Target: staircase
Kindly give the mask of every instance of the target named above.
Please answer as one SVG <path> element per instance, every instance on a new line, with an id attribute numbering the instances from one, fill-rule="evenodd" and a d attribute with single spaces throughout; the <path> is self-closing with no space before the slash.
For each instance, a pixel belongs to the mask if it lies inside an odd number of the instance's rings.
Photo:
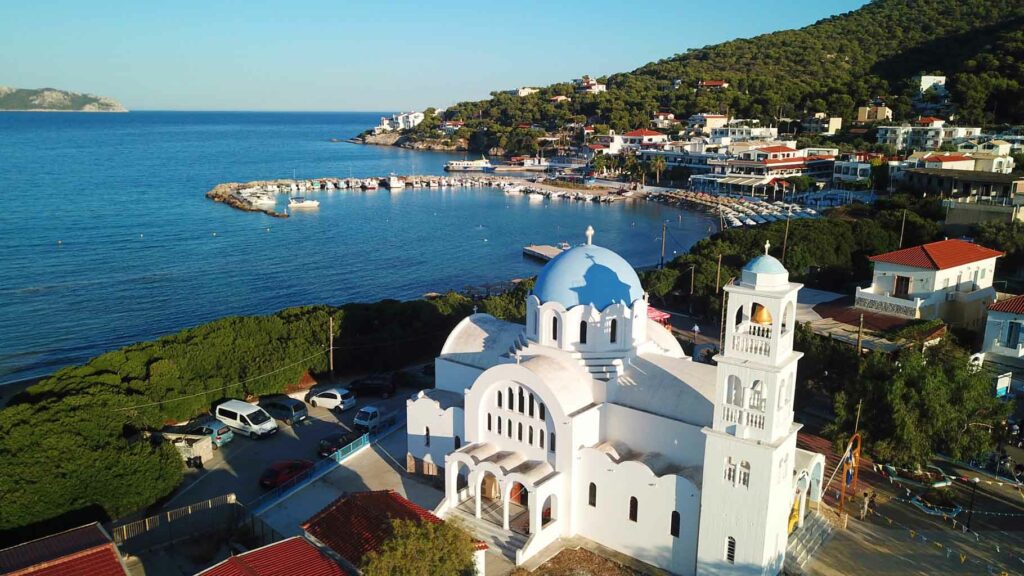
<path id="1" fill-rule="evenodd" d="M 804 526 L 798 529 L 790 536 L 787 547 L 784 568 L 784 573 L 788 575 L 803 575 L 803 566 L 810 559 L 820 546 L 824 544 L 831 535 L 834 526 L 826 517 L 815 511 L 809 511 L 805 518 Z"/>
<path id="2" fill-rule="evenodd" d="M 473 515 L 455 506 L 449 512 L 447 518 L 456 518 L 471 535 L 487 544 L 491 551 L 497 552 L 515 564 L 516 560 L 516 552 L 525 546 L 528 536 L 511 531 L 504 530 L 499 526 L 487 520 L 477 518 Z"/>
<path id="3" fill-rule="evenodd" d="M 570 355 L 590 374 L 592 378 L 606 382 L 622 374 L 624 365 L 621 353 L 581 352 L 574 352 Z M 519 354 L 524 352 L 531 344 L 525 334 L 520 333 L 509 348 L 506 356 L 513 359 Z"/>

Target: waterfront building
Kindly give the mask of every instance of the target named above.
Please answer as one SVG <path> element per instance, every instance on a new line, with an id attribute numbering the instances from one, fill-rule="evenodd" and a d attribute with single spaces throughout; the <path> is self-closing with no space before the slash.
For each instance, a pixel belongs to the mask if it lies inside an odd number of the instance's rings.
<path id="1" fill-rule="evenodd" d="M 452 331 L 435 362 L 436 385 L 407 400 L 408 470 L 443 477 L 446 495 L 435 512 L 443 518 L 460 518 L 468 529 L 521 564 L 560 538 L 583 537 L 674 574 L 777 574 L 783 567 L 790 530 L 798 530 L 812 514 L 810 503 L 820 501 L 825 469 L 824 456 L 795 448 L 798 425 L 792 421 L 798 353 L 792 350 L 798 285 L 790 282 L 780 261 L 765 254 L 746 264 L 738 281 L 723 287 L 727 295 L 724 345 L 716 366 L 690 361 L 671 332 L 648 317 L 648 299 L 632 266 L 612 251 L 592 244 L 593 231 L 588 228 L 587 243 L 561 253 L 544 267 L 527 301 L 525 326 L 477 313 L 466 318 Z"/>
<path id="2" fill-rule="evenodd" d="M 374 134 L 378 134 L 390 131 L 399 131 L 413 128 L 422 122 L 425 115 L 421 112 L 407 112 L 393 115 L 390 118 L 386 117 L 381 117 L 379 125 L 374 128 Z"/>
<path id="3" fill-rule="evenodd" d="M 824 183 L 833 179 L 833 167 L 839 149 L 825 148 L 807 148 L 798 150 L 788 145 L 772 145 L 746 149 L 737 153 L 731 149 L 732 157 L 724 161 L 707 161 L 712 170 L 706 174 L 695 174 L 690 177 L 689 184 L 692 189 L 712 193 L 734 193 L 752 196 L 772 197 L 786 193 L 789 187 L 782 183 L 785 178 L 796 176 L 808 176 Z"/>
<path id="4" fill-rule="evenodd" d="M 531 95 L 539 92 L 539 89 L 531 87 L 518 87 L 520 88 L 513 89 L 506 91 L 506 93 L 514 96 L 523 97 Z"/>
<path id="5" fill-rule="evenodd" d="M 639 148 L 657 146 L 662 145 L 668 142 L 668 135 L 655 131 L 647 129 L 638 129 L 625 133 L 622 137 L 625 146 L 633 148 Z"/>
<path id="6" fill-rule="evenodd" d="M 593 94 L 607 91 L 607 87 L 605 84 L 597 82 L 596 80 L 588 76 L 584 76 L 580 79 L 574 80 L 577 93 L 589 93 Z"/>
<path id="7" fill-rule="evenodd" d="M 873 262 L 872 284 L 868 287 L 855 289 L 855 306 L 889 315 L 912 319 L 941 319 L 949 325 L 976 329 L 980 327 L 985 315 L 985 308 L 997 299 L 993 283 L 996 259 L 1005 253 L 962 240 L 953 239 L 935 242 L 873 256 L 868 259 Z"/>
<path id="8" fill-rule="evenodd" d="M 834 162 L 832 178 L 833 183 L 865 182 L 871 179 L 872 173 L 872 167 L 871 163 L 861 159 L 854 155 L 850 154 L 846 154 Z"/>
<path id="9" fill-rule="evenodd" d="M 933 118 L 926 118 L 924 123 L 916 126 L 905 125 L 897 126 L 882 126 L 877 129 L 876 143 L 891 146 L 898 150 L 910 149 L 927 150 L 937 150 L 945 143 L 950 143 L 956 145 L 966 140 L 978 137 L 981 133 L 981 128 L 975 127 L 945 126 L 941 119 Z"/>

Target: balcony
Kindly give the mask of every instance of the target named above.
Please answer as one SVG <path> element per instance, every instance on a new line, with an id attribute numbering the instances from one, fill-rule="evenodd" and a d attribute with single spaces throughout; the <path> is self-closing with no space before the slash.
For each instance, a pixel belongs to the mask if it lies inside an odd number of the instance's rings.
<path id="1" fill-rule="evenodd" d="M 772 345 L 771 338 L 771 327 L 751 323 L 747 323 L 737 327 L 732 339 L 732 349 L 741 353 L 768 358 L 771 354 Z"/>
<path id="2" fill-rule="evenodd" d="M 876 293 L 871 286 L 863 289 L 858 287 L 855 296 L 855 307 L 875 311 L 880 313 L 912 319 L 921 319 L 921 309 L 925 301 L 919 298 L 901 298 L 892 296 L 888 293 Z"/>
<path id="3" fill-rule="evenodd" d="M 725 405 L 723 408 L 723 420 L 729 424 L 737 424 L 760 430 L 765 429 L 766 419 L 765 415 L 762 411 L 755 409 L 746 410 L 735 406 Z"/>

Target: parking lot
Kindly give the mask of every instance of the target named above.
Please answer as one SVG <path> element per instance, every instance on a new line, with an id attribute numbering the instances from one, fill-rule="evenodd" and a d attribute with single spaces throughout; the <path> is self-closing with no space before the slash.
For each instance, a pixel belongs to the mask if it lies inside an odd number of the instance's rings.
<path id="1" fill-rule="evenodd" d="M 317 453 L 319 441 L 330 434 L 351 429 L 353 419 L 360 408 L 373 405 L 385 413 L 405 409 L 405 402 L 416 390 L 401 388 L 391 398 L 383 399 L 379 396 L 358 397 L 356 407 L 339 414 L 326 409 L 307 406 L 310 415 L 307 419 L 292 426 L 279 422 L 279 431 L 268 438 L 253 440 L 236 432 L 233 440 L 214 452 L 213 458 L 205 462 L 203 470 L 188 470 L 183 483 L 172 497 L 163 505 L 163 509 L 172 509 L 229 493 L 234 493 L 240 502 L 248 504 L 260 497 L 265 491 L 259 486 L 259 477 L 269 465 L 280 460 L 307 459 L 314 462 L 319 458 Z"/>

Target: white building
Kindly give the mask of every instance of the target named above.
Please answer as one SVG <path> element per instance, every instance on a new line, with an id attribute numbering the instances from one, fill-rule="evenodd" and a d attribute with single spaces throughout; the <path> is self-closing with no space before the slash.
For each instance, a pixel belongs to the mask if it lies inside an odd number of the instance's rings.
<path id="1" fill-rule="evenodd" d="M 715 366 L 690 361 L 670 332 L 647 317 L 647 297 L 633 268 L 614 252 L 591 244 L 592 228 L 587 230 L 588 243 L 563 252 L 544 267 L 528 300 L 525 327 L 481 314 L 470 315 L 453 330 L 436 361 L 436 388 L 419 392 L 408 401 L 408 468 L 444 475 L 445 497 L 436 510 L 441 517 L 460 517 L 472 531 L 521 564 L 561 537 L 580 536 L 675 574 L 778 574 L 782 569 L 790 526 L 803 525 L 809 502 L 820 500 L 825 457 L 795 448 L 799 424 L 793 423 L 793 395 L 799 353 L 792 350 L 797 291 L 780 262 L 765 254 L 744 267 L 741 280 L 724 288 L 728 294 L 725 346 Z"/>
<path id="2" fill-rule="evenodd" d="M 999 301 L 989 305 L 982 348 L 984 355 L 984 364 L 998 375 L 1009 374 L 1012 388 L 1018 392 L 1024 390 L 1024 295 Z"/>
<path id="3" fill-rule="evenodd" d="M 945 96 L 947 94 L 946 83 L 946 76 L 928 75 L 922 75 L 914 78 L 917 81 L 919 93 L 923 94 L 930 89 L 934 91 L 941 96 Z"/>
<path id="4" fill-rule="evenodd" d="M 519 88 L 506 91 L 506 93 L 514 96 L 523 97 L 531 95 L 539 92 L 539 89 L 531 87 L 519 87 Z"/>
<path id="5" fill-rule="evenodd" d="M 668 142 L 669 138 L 666 134 L 647 129 L 638 129 L 626 133 L 622 135 L 623 139 L 625 145 L 630 147 L 637 148 L 662 145 Z"/>
<path id="6" fill-rule="evenodd" d="M 897 126 L 882 126 L 877 129 L 876 142 L 879 144 L 892 146 L 899 150 L 908 149 L 937 150 L 945 143 L 951 143 L 955 145 L 971 138 L 975 138 L 981 134 L 981 127 L 967 127 L 945 126 L 940 122 L 929 122 L 916 126 L 905 125 Z"/>
<path id="7" fill-rule="evenodd" d="M 655 114 L 651 121 L 652 128 L 663 129 L 668 129 L 680 123 L 676 119 L 674 113 L 661 111 Z"/>
<path id="8" fill-rule="evenodd" d="M 874 264 L 872 284 L 866 288 L 856 288 L 855 306 L 891 315 L 914 319 L 941 319 L 950 324 L 971 328 L 980 327 L 987 305 L 995 301 L 996 293 L 992 285 L 996 260 L 1004 253 L 965 241 L 955 239 L 935 242 L 869 257 Z"/>
<path id="9" fill-rule="evenodd" d="M 834 161 L 832 178 L 833 182 L 856 182 L 870 180 L 872 173 L 872 165 L 868 162 L 861 161 L 853 158 Z"/>
<path id="10" fill-rule="evenodd" d="M 396 114 L 389 118 L 385 117 L 381 117 L 379 125 L 374 128 L 374 134 L 391 131 L 399 131 L 413 128 L 422 122 L 425 116 L 422 112 L 408 112 L 404 113 Z"/>
<path id="11" fill-rule="evenodd" d="M 727 115 L 721 114 L 698 113 L 689 117 L 687 121 L 688 127 L 692 130 L 704 134 L 710 134 L 711 130 L 722 127 L 728 124 L 729 118 Z"/>
<path id="12" fill-rule="evenodd" d="M 587 76 L 582 77 L 584 78 L 573 80 L 576 87 L 576 92 L 581 93 L 592 93 L 592 94 L 604 92 L 608 89 L 605 84 L 597 82 L 596 80 Z"/>
<path id="13" fill-rule="evenodd" d="M 725 144 L 732 142 L 755 140 L 774 139 L 778 137 L 778 129 L 775 127 L 768 127 L 730 124 L 728 125 L 720 126 L 710 129 L 710 136 L 713 142 Z"/>

